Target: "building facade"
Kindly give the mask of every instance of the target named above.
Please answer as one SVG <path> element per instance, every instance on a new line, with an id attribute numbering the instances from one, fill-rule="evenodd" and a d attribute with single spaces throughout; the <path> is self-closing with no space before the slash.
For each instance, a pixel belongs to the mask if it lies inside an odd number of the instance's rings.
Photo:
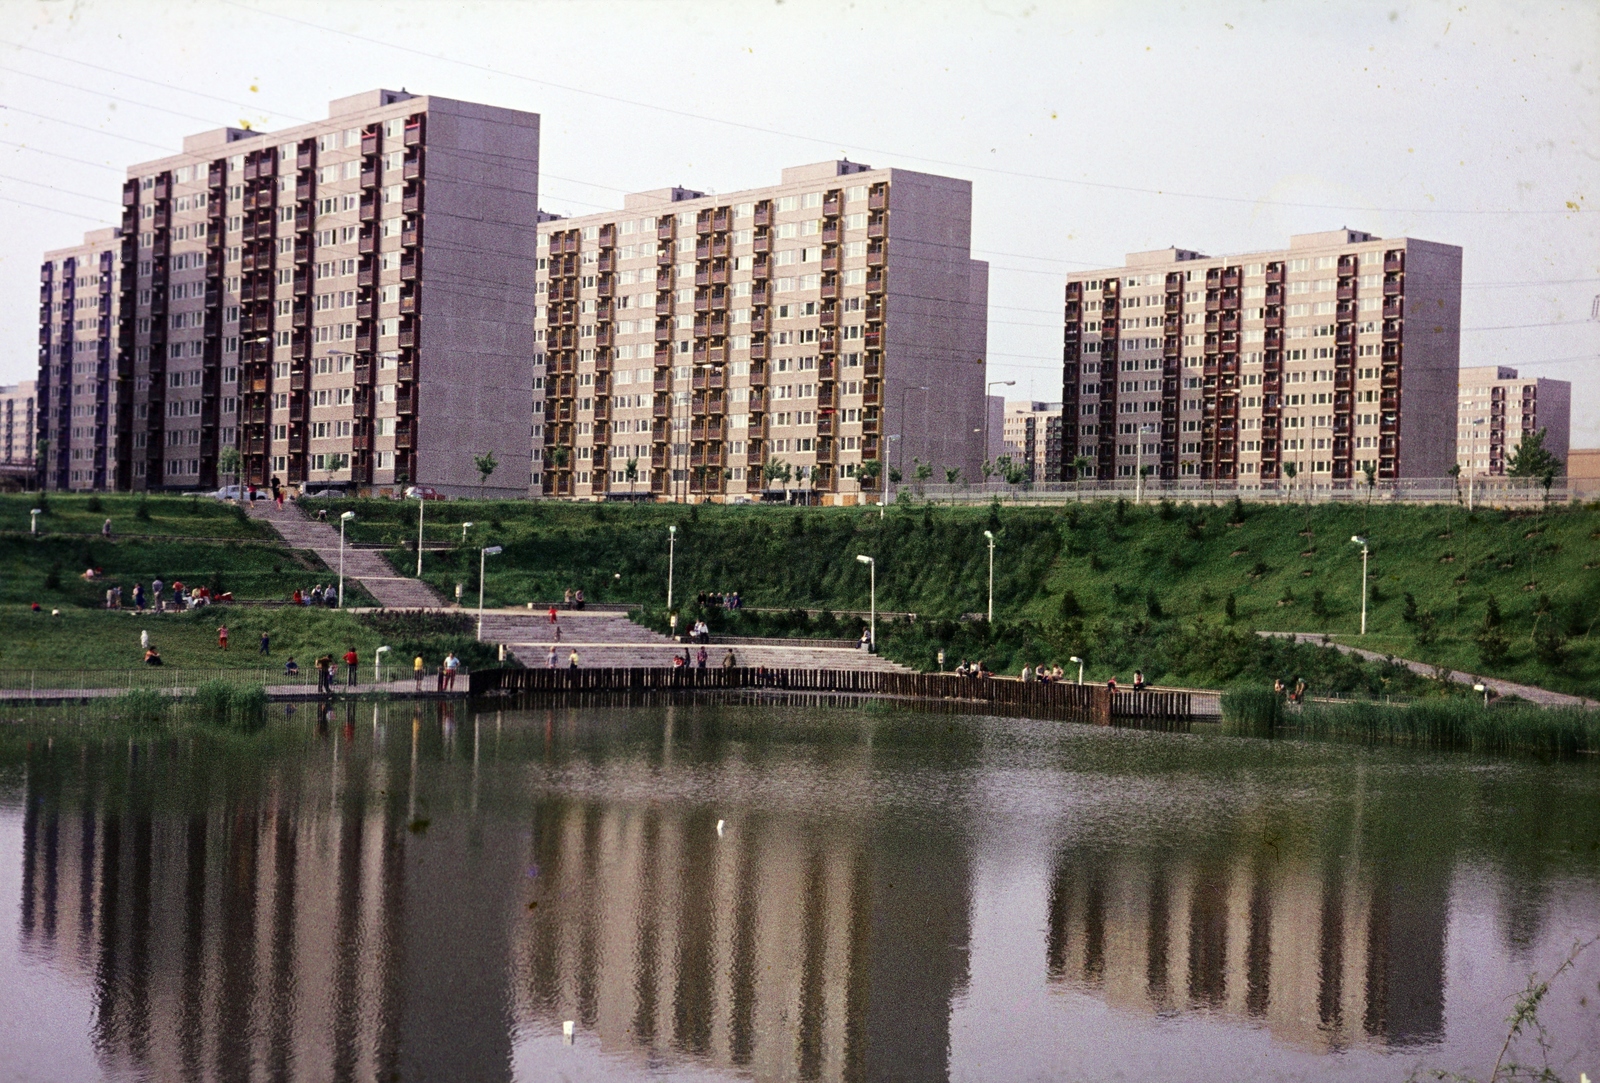
<path id="1" fill-rule="evenodd" d="M 34 381 L 25 381 L 10 385 L 0 385 L 0 465 L 8 467 L 33 467 L 36 450 L 36 427 L 37 421 L 36 386 Z"/>
<path id="2" fill-rule="evenodd" d="M 988 265 L 970 258 L 971 185 L 966 181 L 838 161 L 785 169 L 779 186 L 715 196 L 678 187 L 628 195 L 622 210 L 539 224 L 538 335 L 543 363 L 536 375 L 535 441 L 541 494 L 584 499 L 748 500 L 795 491 L 822 502 L 855 502 L 882 482 L 862 484 L 864 462 L 911 472 L 918 461 L 976 476 L 982 457 Z"/>
<path id="3" fill-rule="evenodd" d="M 1061 422 L 1062 404 L 1028 400 L 1006 402 L 1004 425 L 1004 453 L 1026 469 L 1028 482 L 1054 481 L 1061 477 Z"/>
<path id="4" fill-rule="evenodd" d="M 1176 248 L 1130 255 L 1123 267 L 1072 276 L 1065 290 L 1062 480 L 1072 480 L 1074 457 L 1088 457 L 1098 478 L 1133 477 L 1140 461 L 1158 478 L 1194 477 L 1250 483 L 1298 478 L 1315 483 L 1351 483 L 1369 466 L 1380 479 L 1444 476 L 1455 459 L 1456 374 L 1459 362 L 1461 248 L 1407 238 L 1386 241 L 1352 229 L 1293 236 L 1286 250 L 1220 258 Z"/>
<path id="5" fill-rule="evenodd" d="M 1459 370 L 1457 461 L 1466 476 L 1505 476 L 1511 454 L 1524 436 L 1545 430 L 1544 447 L 1564 463 L 1569 459 L 1571 383 L 1567 381 L 1519 377 L 1516 369 L 1503 366 L 1464 367 Z"/>
<path id="6" fill-rule="evenodd" d="M 123 190 L 114 454 L 107 484 L 139 490 L 210 487 L 230 481 L 358 488 L 427 484 L 445 491 L 478 491 L 475 456 L 492 454 L 499 464 L 487 487 L 501 495 L 526 493 L 530 478 L 528 405 L 532 399 L 535 234 L 539 124 L 537 114 L 378 89 L 332 102 L 327 119 L 272 134 L 230 127 L 187 137 L 181 154 L 131 167 Z"/>
<path id="7" fill-rule="evenodd" d="M 120 298 L 120 231 L 114 227 L 86 232 L 82 244 L 46 253 L 40 271 L 39 365 L 33 391 L 38 417 L 30 430 L 41 445 L 29 451 L 38 456 L 39 484 L 46 490 L 108 489 L 117 445 L 115 421 L 118 399 L 115 332 Z"/>

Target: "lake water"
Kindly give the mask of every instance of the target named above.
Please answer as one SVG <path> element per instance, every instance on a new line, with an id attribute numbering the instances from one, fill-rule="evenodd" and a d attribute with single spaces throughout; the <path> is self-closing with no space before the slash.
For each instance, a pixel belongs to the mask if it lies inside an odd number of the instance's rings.
<path id="1" fill-rule="evenodd" d="M 0 1080 L 264 1080 L 1402 1080 L 1419 1068 L 1489 1075 L 1516 994 L 1600 930 L 1600 770 L 1593 761 L 1555 763 L 933 714 L 890 708 L 780 705 L 574 708 L 477 713 L 433 705 L 299 709 L 254 738 L 87 739 L 37 730 L 0 735 Z M 1561 1078 L 1600 1080 L 1600 945 L 1555 982 L 1540 1012 Z"/>

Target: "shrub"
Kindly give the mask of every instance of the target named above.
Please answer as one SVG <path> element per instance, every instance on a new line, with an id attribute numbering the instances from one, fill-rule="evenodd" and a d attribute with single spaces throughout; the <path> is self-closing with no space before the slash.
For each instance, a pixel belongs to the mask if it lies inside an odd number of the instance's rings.
<path id="1" fill-rule="evenodd" d="M 85 507 L 86 511 L 99 514 L 104 511 L 103 503 L 98 495 L 91 495 L 86 502 Z"/>
<path id="2" fill-rule="evenodd" d="M 135 518 L 142 522 L 149 522 L 151 519 L 147 500 L 141 499 L 135 511 Z"/>
<path id="3" fill-rule="evenodd" d="M 117 719 L 142 725 L 152 724 L 165 718 L 170 701 L 166 695 L 152 689 L 131 689 L 111 699 L 108 710 Z"/>

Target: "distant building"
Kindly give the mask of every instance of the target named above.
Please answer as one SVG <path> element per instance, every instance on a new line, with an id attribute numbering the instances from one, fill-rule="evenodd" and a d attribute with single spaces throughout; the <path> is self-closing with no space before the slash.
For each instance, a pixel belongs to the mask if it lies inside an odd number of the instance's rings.
<path id="1" fill-rule="evenodd" d="M 1458 366 L 1461 248 L 1407 238 L 1386 240 L 1344 229 L 1290 237 L 1288 249 L 1220 258 L 1175 248 L 1129 255 L 1123 267 L 1072 275 L 1065 285 L 1063 480 L 1078 454 L 1092 459 L 1097 478 L 1133 477 L 1140 457 L 1162 477 L 1276 482 L 1293 463 L 1299 475 L 1320 482 L 1352 482 L 1369 463 L 1379 478 L 1442 477 L 1455 460 L 1454 393 Z"/>
<path id="2" fill-rule="evenodd" d="M 34 457 L 37 410 L 34 381 L 26 381 L 11 385 L 0 385 L 0 466 L 32 466 Z"/>
<path id="3" fill-rule="evenodd" d="M 1570 449 L 1567 458 L 1567 481 L 1569 493 L 1584 499 L 1600 498 L 1600 448 L 1588 448 L 1586 449 Z"/>
<path id="4" fill-rule="evenodd" d="M 1059 480 L 1061 464 L 1061 404 L 1030 400 L 1006 402 L 1004 424 L 1004 453 L 1027 468 L 1029 482 Z"/>
<path id="5" fill-rule="evenodd" d="M 121 230 L 110 227 L 85 233 L 82 244 L 45 253 L 40 273 L 39 364 L 35 383 L 29 386 L 37 402 L 37 432 L 44 442 L 40 484 L 47 490 L 102 490 L 114 486 L 113 470 L 119 437 L 116 427 L 120 390 L 116 336 L 121 282 Z"/>
<path id="6" fill-rule="evenodd" d="M 979 468 L 986 353 L 987 263 L 970 258 L 971 182 L 839 160 L 784 169 L 778 185 L 716 196 L 676 187 L 626 195 L 622 210 L 540 221 L 534 435 L 535 489 L 550 497 L 589 499 L 644 497 L 678 501 L 759 499 L 769 487 L 808 491 L 823 503 L 854 503 L 862 497 L 858 473 L 869 460 L 911 474 L 914 459 L 973 477 Z"/>
<path id="7" fill-rule="evenodd" d="M 1569 456 L 1571 382 L 1539 378 L 1520 378 L 1516 369 L 1503 366 L 1461 368 L 1459 378 L 1457 460 L 1464 474 L 1479 476 L 1505 476 L 1511 454 L 1524 435 L 1545 430 L 1544 447 L 1565 463 Z"/>

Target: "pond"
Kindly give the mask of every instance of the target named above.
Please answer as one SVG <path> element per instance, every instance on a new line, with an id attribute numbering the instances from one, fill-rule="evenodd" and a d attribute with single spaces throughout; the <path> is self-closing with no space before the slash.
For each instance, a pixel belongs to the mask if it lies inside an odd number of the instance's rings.
<path id="1" fill-rule="evenodd" d="M 266 732 L 246 737 L 187 730 L 151 737 L 13 727 L 0 741 L 0 1080 L 722 1080 L 1398 1080 L 1440 1068 L 1488 1078 L 1518 993 L 1600 932 L 1600 768 L 1591 760 L 1550 762 L 939 714 L 881 705 L 778 704 L 577 707 L 480 713 L 438 704 L 278 708 Z M 1600 945 L 1558 977 L 1539 1011 L 1560 1077 L 1600 1079 Z M 1525 1041 L 1513 1053 L 1539 1065 L 1538 1047 Z"/>

